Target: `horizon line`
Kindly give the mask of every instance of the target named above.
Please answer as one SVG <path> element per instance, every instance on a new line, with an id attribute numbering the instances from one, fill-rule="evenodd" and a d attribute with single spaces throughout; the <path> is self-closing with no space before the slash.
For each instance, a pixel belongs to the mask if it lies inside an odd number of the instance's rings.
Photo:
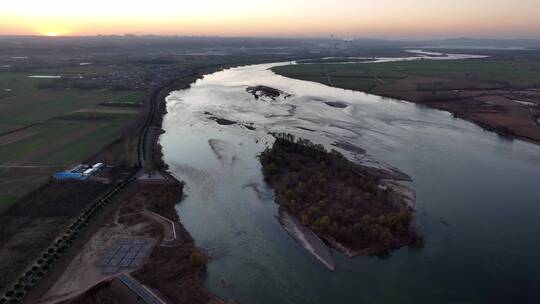
<path id="1" fill-rule="evenodd" d="M 503 37 L 488 37 L 460 36 L 456 36 L 424 38 L 394 37 L 368 37 L 364 36 L 354 37 L 333 37 L 321 35 L 322 36 L 284 35 L 199 35 L 189 35 L 151 34 L 141 34 L 125 33 L 123 34 L 101 34 L 87 35 L 83 34 L 75 35 L 57 35 L 53 36 L 49 35 L 31 34 L 0 34 L 0 38 L 49 38 L 53 39 L 72 38 L 90 38 L 109 37 L 132 38 L 147 37 L 164 38 L 225 38 L 231 39 L 235 38 L 254 39 L 299 39 L 314 40 L 318 39 L 323 40 L 341 40 L 345 39 L 360 40 L 398 41 L 433 41 L 456 40 L 462 39 L 483 40 L 504 40 L 508 41 L 523 40 L 540 40 L 540 37 L 521 37 L 517 38 Z"/>

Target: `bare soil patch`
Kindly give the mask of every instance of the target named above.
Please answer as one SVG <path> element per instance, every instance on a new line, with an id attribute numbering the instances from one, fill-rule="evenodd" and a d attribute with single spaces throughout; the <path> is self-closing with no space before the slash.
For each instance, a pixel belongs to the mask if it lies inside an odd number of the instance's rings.
<path id="1" fill-rule="evenodd" d="M 73 219 L 101 193 L 106 190 L 106 186 L 100 183 L 71 181 L 67 182 L 51 181 L 22 199 L 15 205 L 0 215 L 0 265 L 0 287 L 3 291 L 15 277 L 20 275 L 40 254 L 43 250 L 49 246 L 59 233 L 69 225 Z"/>

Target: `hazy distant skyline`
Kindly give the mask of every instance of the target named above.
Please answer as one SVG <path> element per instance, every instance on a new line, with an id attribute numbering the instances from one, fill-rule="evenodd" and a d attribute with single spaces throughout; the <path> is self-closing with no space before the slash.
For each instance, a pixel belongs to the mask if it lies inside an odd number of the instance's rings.
<path id="1" fill-rule="evenodd" d="M 516 0 L 512 1 L 494 0 L 454 0 L 450 1 L 430 0 L 369 0 L 365 1 L 353 0 L 229 0 L 205 0 L 189 1 L 167 0 L 95 0 L 91 1 L 69 0 L 2 0 L 0 4 L 0 35 L 81 35 L 114 34 L 203 35 L 236 36 L 327 36 L 332 33 L 340 37 L 405 38 L 483 37 L 490 38 L 540 38 L 540 19 L 538 15 L 540 4 L 537 0 Z"/>

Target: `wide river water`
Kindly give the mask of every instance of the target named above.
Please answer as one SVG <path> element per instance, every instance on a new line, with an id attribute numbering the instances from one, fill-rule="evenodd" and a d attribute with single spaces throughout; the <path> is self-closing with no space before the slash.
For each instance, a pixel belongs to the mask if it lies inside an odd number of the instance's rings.
<path id="1" fill-rule="evenodd" d="M 283 77 L 268 70 L 277 63 L 234 68 L 208 75 L 185 90 L 172 92 L 167 99 L 167 113 L 163 126 L 165 132 L 160 138 L 166 160 L 173 175 L 186 182 L 186 196 L 177 209 L 182 221 L 199 245 L 212 255 L 206 283 L 211 292 L 225 299 L 233 298 L 239 303 L 512 303 L 540 302 L 540 146 L 516 140 L 510 141 L 443 112 L 410 103 Z M 285 131 L 340 150 L 353 160 L 374 165 L 397 168 L 413 177 L 411 185 L 417 192 L 417 222 L 426 241 L 422 249 L 403 248 L 383 257 L 360 257 L 349 259 L 333 250 L 337 270 L 329 271 L 310 255 L 284 231 L 277 219 L 278 207 L 273 200 L 273 193 L 264 183 L 257 155 L 272 143 L 271 131 Z M 287 92 L 292 96 L 272 101 L 255 98 L 245 90 L 250 85 L 267 85 Z M 238 123 L 223 126 L 210 118 L 224 118 Z M 346 109 L 327 106 L 326 101 L 346 103 Z M 349 144 L 347 151 L 331 146 L 336 142 Z M 366 149 L 365 155 L 356 150 L 353 146 Z"/>

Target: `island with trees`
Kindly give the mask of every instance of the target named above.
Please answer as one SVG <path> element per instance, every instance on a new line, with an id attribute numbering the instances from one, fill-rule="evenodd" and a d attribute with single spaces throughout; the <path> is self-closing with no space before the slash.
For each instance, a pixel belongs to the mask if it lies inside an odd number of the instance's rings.
<path id="1" fill-rule="evenodd" d="M 265 180 L 275 191 L 276 201 L 280 207 L 299 219 L 302 225 L 309 228 L 322 239 L 335 248 L 350 256 L 376 254 L 391 249 L 420 243 L 423 239 L 416 231 L 414 216 L 414 198 L 411 199 L 410 190 L 396 181 L 387 179 L 383 174 L 375 174 L 372 169 L 352 162 L 336 150 L 327 151 L 324 146 L 315 144 L 305 139 L 295 139 L 291 134 L 275 134 L 276 139 L 273 145 L 261 153 L 260 160 Z"/>
<path id="2" fill-rule="evenodd" d="M 246 88 L 246 91 L 251 94 L 256 98 L 254 99 L 268 99 L 271 101 L 275 101 L 275 99 L 281 96 L 285 99 L 291 96 L 291 94 L 282 91 L 278 89 L 267 86 L 262 85 L 258 85 L 256 86 L 250 86 Z"/>

